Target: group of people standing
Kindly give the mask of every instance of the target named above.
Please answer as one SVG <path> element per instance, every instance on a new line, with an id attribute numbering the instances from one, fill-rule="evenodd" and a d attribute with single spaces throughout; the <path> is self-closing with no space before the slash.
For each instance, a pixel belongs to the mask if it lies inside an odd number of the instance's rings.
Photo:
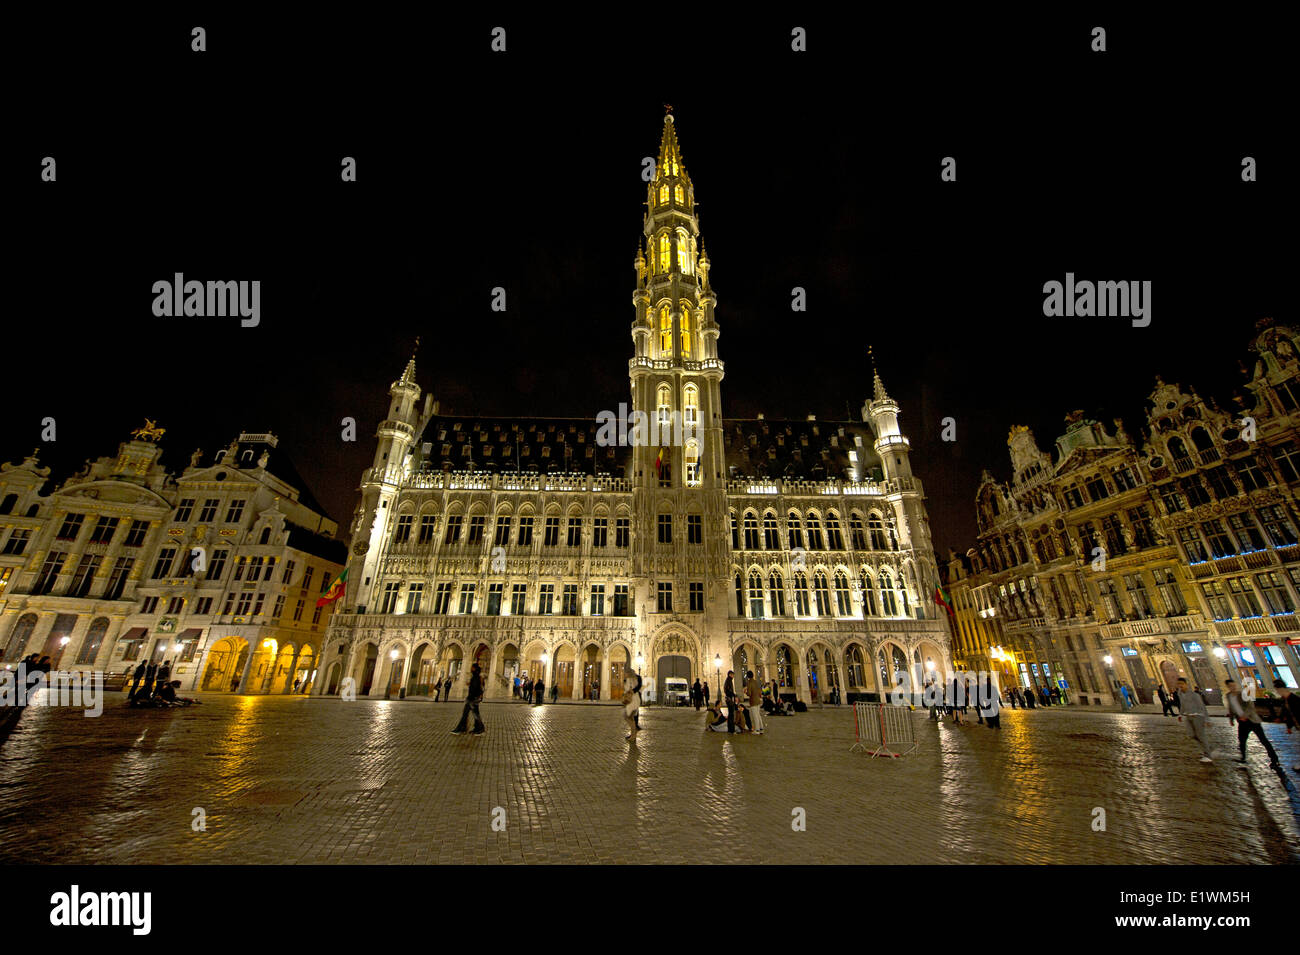
<path id="1" fill-rule="evenodd" d="M 765 731 L 763 716 L 763 690 L 751 671 L 746 671 L 743 689 L 745 705 L 741 706 L 741 701 L 736 692 L 734 681 L 734 671 L 728 671 L 722 693 L 722 699 L 709 704 L 705 725 L 706 730 L 722 732 L 724 723 L 728 734 L 750 732 L 756 735 L 763 735 Z M 725 716 L 721 711 L 724 702 L 726 710 Z"/>
<path id="2" fill-rule="evenodd" d="M 181 680 L 171 680 L 171 660 L 165 660 L 160 663 L 152 660 L 142 660 L 134 670 L 132 683 L 127 697 L 128 705 L 135 707 L 152 707 L 185 706 L 197 704 L 198 700 L 178 696 L 177 691 L 181 685 Z"/>
<path id="3" fill-rule="evenodd" d="M 532 680 L 526 673 L 514 676 L 512 694 L 513 698 L 536 705 L 541 705 L 545 699 L 546 687 L 543 679 Z M 558 700 L 558 684 L 553 684 L 550 689 L 551 702 L 555 704 Z"/>
<path id="4" fill-rule="evenodd" d="M 1063 694 L 1059 687 L 1025 687 L 1013 686 L 1007 692 L 1007 702 L 1014 708 L 1020 707 L 1032 709 L 1038 706 L 1064 705 L 1065 701 Z"/>
<path id="5" fill-rule="evenodd" d="M 951 681 L 945 683 L 942 704 L 938 698 L 938 692 L 933 693 L 930 716 L 932 720 L 939 721 L 945 716 L 950 716 L 956 725 L 965 725 L 968 708 L 974 706 L 978 723 L 1000 731 L 1000 713 L 1002 702 L 1000 695 L 990 676 L 983 676 L 983 682 L 967 682 L 961 675 L 954 675 Z M 927 691 L 934 687 L 933 682 L 927 685 Z"/>

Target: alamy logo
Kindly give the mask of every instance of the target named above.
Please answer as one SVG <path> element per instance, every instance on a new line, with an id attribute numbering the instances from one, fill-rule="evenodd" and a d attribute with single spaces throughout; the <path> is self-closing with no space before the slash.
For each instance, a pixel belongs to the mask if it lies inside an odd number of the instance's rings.
<path id="1" fill-rule="evenodd" d="M 695 420 L 686 420 L 679 411 L 659 411 L 653 416 L 639 410 L 628 411 L 627 403 L 620 403 L 617 413 L 609 410 L 599 412 L 596 417 L 598 428 L 595 440 L 597 445 L 603 447 L 623 446 L 662 447 L 667 445 L 681 446 L 698 435 L 698 427 Z"/>
<path id="2" fill-rule="evenodd" d="M 20 663 L 16 671 L 0 670 L 0 706 L 24 707 L 30 705 L 81 707 L 86 717 L 99 717 L 103 711 L 103 673 L 99 671 L 28 671 L 25 663 Z M 43 689 L 49 689 L 48 694 L 40 694 Z"/>
<path id="3" fill-rule="evenodd" d="M 51 897 L 50 924 L 54 926 L 130 926 L 136 936 L 149 935 L 151 928 L 151 892 L 81 892 L 78 885 L 73 884 L 68 892 L 56 892 Z"/>
<path id="4" fill-rule="evenodd" d="M 214 317 L 240 316 L 242 327 L 256 327 L 260 322 L 260 280 L 244 281 L 185 281 L 182 273 L 175 273 L 173 281 L 161 280 L 154 283 L 152 289 L 154 295 L 153 314 L 158 317 Z"/>
<path id="5" fill-rule="evenodd" d="M 1151 281 L 1076 281 L 1073 273 L 1067 273 L 1064 284 L 1054 280 L 1043 284 L 1044 295 L 1043 314 L 1047 317 L 1129 317 L 1133 327 L 1147 327 L 1151 320 Z"/>

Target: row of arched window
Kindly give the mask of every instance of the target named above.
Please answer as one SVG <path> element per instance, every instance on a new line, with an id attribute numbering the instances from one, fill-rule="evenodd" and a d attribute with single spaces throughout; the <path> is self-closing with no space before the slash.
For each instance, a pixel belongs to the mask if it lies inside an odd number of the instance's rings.
<path id="1" fill-rule="evenodd" d="M 666 274 L 672 271 L 674 263 L 683 275 L 694 275 L 697 250 L 696 239 L 683 228 L 678 228 L 675 233 L 671 230 L 665 230 L 658 234 L 657 238 L 652 239 L 649 260 L 652 274 Z"/>
<path id="2" fill-rule="evenodd" d="M 670 306 L 665 303 L 659 307 L 659 344 L 660 358 L 671 358 L 673 354 L 673 324 Z M 692 316 L 689 306 L 683 304 L 680 316 L 680 330 L 681 358 L 689 360 L 694 356 Z"/>
<path id="3" fill-rule="evenodd" d="M 860 611 L 855 612 L 848 573 L 838 568 L 831 579 L 823 569 L 814 571 L 810 582 L 808 574 L 800 569 L 793 574 L 793 615 L 797 617 L 851 617 L 860 615 L 866 617 L 912 617 L 912 606 L 901 576 L 896 580 L 889 570 L 881 570 L 874 584 L 866 571 L 861 572 L 858 584 Z M 757 619 L 788 616 L 787 597 L 783 576 L 779 570 L 770 570 L 766 580 L 757 569 L 749 571 L 747 581 L 737 572 L 734 578 L 737 616 Z"/>
<path id="4" fill-rule="evenodd" d="M 787 549 L 799 548 L 816 551 L 845 549 L 845 539 L 840 515 L 834 510 L 826 512 L 824 524 L 818 512 L 810 511 L 803 515 L 791 509 L 784 524 Z M 736 513 L 731 513 L 732 545 L 734 550 L 782 550 L 781 533 L 776 512 L 768 511 L 763 514 L 761 528 L 757 512 L 748 509 L 738 525 Z M 891 516 L 886 517 L 875 511 L 869 512 L 864 523 L 862 515 L 855 511 L 848 518 L 849 542 L 853 550 L 899 551 L 899 543 L 895 519 Z"/>

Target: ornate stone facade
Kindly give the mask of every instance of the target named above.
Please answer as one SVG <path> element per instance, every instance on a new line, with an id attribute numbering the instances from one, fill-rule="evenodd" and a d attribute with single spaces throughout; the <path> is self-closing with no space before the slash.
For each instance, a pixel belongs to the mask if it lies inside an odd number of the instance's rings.
<path id="1" fill-rule="evenodd" d="M 877 375 L 860 422 L 723 418 L 716 299 L 695 213 L 695 196 L 670 115 L 665 123 L 655 176 L 648 184 L 644 247 L 637 254 L 629 382 L 632 414 L 695 425 L 682 439 L 611 447 L 593 421 L 570 419 L 469 419 L 446 416 L 416 382 L 414 357 L 390 388 L 390 413 L 379 426 L 373 467 L 363 473 L 353 528 L 348 593 L 328 632 L 321 693 L 339 692 L 348 677 L 366 695 L 423 694 L 448 677 L 463 689 L 471 659 L 484 667 L 488 696 L 508 696 L 516 673 L 540 675 L 572 699 L 616 697 L 626 668 L 640 669 L 657 689 L 669 675 L 715 683 L 731 669 L 778 681 L 784 694 L 808 701 L 823 701 L 833 686 L 843 701 L 892 688 L 902 673 L 920 680 L 927 662 L 948 666 L 948 627 L 933 602 L 937 578 L 921 482 L 911 474 L 908 443 L 898 426 L 899 409 Z"/>

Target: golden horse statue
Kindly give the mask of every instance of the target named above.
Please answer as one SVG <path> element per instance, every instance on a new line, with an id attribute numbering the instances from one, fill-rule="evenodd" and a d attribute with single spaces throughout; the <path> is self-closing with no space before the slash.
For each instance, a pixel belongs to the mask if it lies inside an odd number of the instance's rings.
<path id="1" fill-rule="evenodd" d="M 153 419 L 146 419 L 144 426 L 132 432 L 132 437 L 141 440 L 151 440 L 156 441 L 164 435 L 166 429 L 159 427 Z"/>

